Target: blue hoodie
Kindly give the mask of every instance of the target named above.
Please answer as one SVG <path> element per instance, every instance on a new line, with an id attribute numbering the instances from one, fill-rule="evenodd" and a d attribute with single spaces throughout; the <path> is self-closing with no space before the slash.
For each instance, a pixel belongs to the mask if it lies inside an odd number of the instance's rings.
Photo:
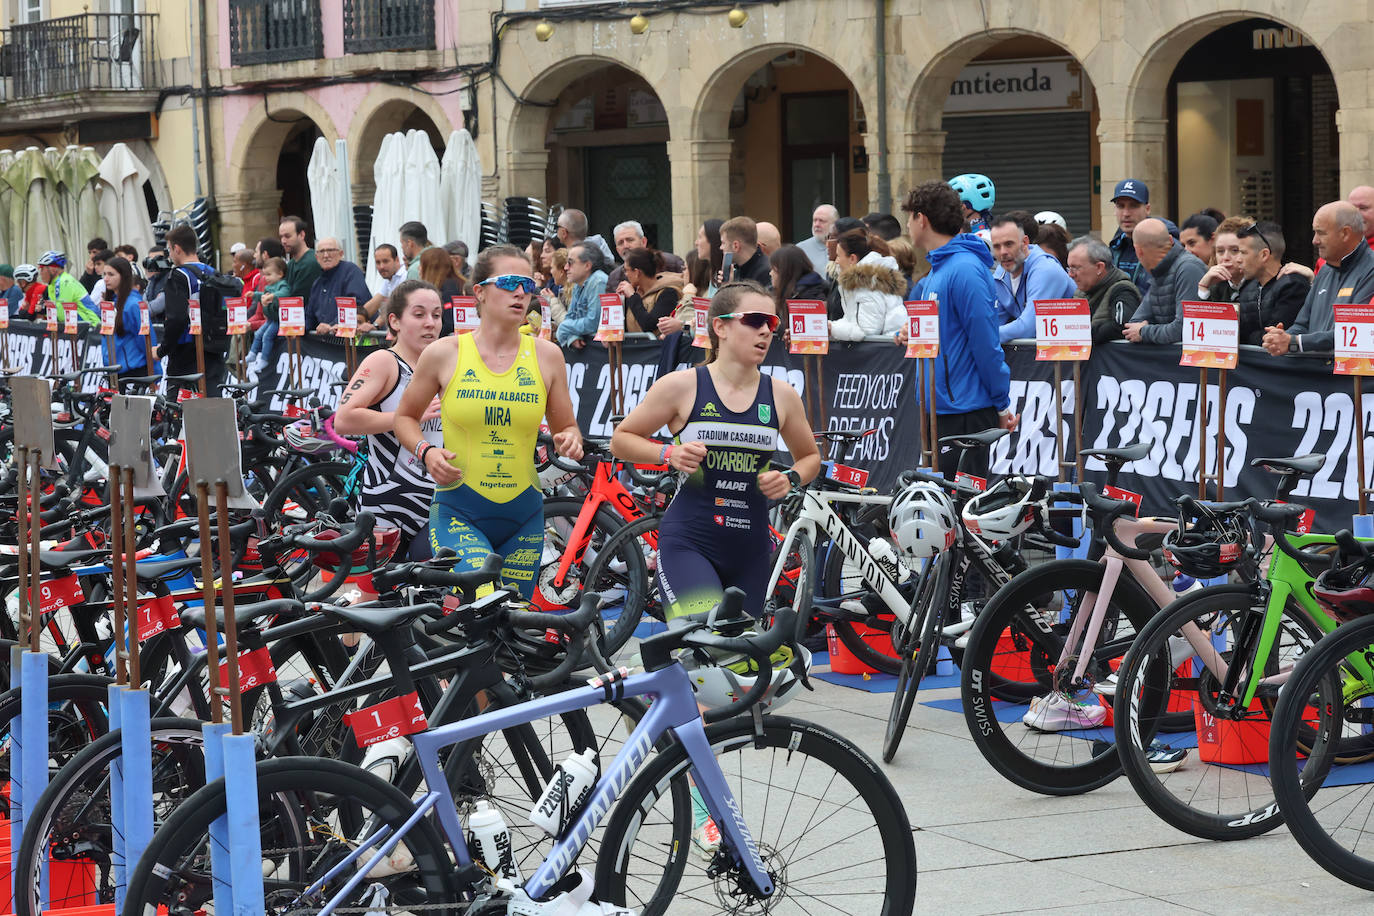
<path id="1" fill-rule="evenodd" d="M 937 415 L 962 414 L 989 407 L 1006 410 L 1010 403 L 1010 373 L 998 337 L 996 298 L 991 271 L 993 260 L 985 242 L 976 235 L 962 234 L 927 254 L 932 270 L 916 284 L 914 299 L 938 299 L 940 320 L 940 349 L 935 365 Z"/>
<path id="2" fill-rule="evenodd" d="M 1000 322 L 999 339 L 1004 343 L 1011 340 L 1036 337 L 1034 301 L 1074 298 L 1078 287 L 1053 255 L 1033 243 L 1022 266 L 1022 280 L 1018 288 L 1013 292 L 1011 276 L 999 265 L 994 275 L 998 318 Z"/>

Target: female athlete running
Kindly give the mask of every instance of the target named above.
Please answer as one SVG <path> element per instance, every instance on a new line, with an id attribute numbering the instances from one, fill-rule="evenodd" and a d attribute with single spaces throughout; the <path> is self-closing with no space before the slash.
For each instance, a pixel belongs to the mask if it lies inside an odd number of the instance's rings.
<path id="1" fill-rule="evenodd" d="M 568 391 L 564 359 L 557 345 L 520 333 L 535 287 L 530 263 L 517 247 L 493 245 L 478 256 L 473 275 L 481 326 L 473 333 L 440 339 L 424 351 L 396 412 L 396 436 L 416 456 L 437 484 L 430 515 L 430 541 L 434 551 L 447 546 L 457 552 L 463 568 L 478 569 L 490 552 L 504 556 L 503 579 L 517 587 L 526 599 L 532 597 L 543 546 L 543 500 L 533 457 L 540 424 L 546 415 L 558 453 L 575 460 L 582 458 L 582 442 Z M 443 445 L 432 445 L 421 436 L 421 420 L 436 394 L 440 395 Z"/>

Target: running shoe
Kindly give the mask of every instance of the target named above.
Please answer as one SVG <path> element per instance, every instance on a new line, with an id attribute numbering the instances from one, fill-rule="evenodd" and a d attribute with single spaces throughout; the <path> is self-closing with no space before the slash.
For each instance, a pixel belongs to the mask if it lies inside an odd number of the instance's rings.
<path id="1" fill-rule="evenodd" d="M 1107 678 L 1093 685 L 1092 689 L 1095 694 L 1111 699 L 1115 696 L 1118 680 L 1117 672 L 1112 672 Z"/>
<path id="2" fill-rule="evenodd" d="M 1032 700 L 1029 711 L 1022 717 L 1023 724 L 1034 729 L 1047 732 L 1095 728 L 1101 726 L 1107 714 L 1107 708 L 1098 704 L 1086 704 L 1074 701 L 1058 691 Z"/>
<path id="3" fill-rule="evenodd" d="M 713 859 L 720 846 L 721 840 L 721 833 L 713 819 L 709 818 L 693 829 L 692 838 L 693 847 L 700 856 L 708 861 Z"/>
<path id="4" fill-rule="evenodd" d="M 1186 748 L 1172 748 L 1157 740 L 1152 740 L 1145 756 L 1155 774 L 1165 774 L 1170 773 L 1180 768 L 1190 754 Z"/>

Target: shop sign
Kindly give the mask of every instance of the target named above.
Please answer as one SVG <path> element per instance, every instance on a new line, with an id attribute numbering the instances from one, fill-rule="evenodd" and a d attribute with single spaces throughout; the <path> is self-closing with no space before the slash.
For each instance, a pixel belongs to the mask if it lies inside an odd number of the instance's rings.
<path id="1" fill-rule="evenodd" d="M 946 115 L 977 114 L 1008 111 L 1020 112 L 1085 109 L 1082 66 L 1071 58 L 973 62 L 962 70 L 954 80 L 944 110 Z"/>

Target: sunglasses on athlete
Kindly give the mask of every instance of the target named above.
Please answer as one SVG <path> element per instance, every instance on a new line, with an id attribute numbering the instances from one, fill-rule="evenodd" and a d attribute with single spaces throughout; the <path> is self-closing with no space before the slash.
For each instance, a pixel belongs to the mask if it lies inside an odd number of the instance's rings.
<path id="1" fill-rule="evenodd" d="M 498 289 L 508 292 L 514 292 L 521 289 L 526 293 L 532 295 L 537 292 L 537 284 L 533 278 L 525 275 L 499 275 L 482 281 L 476 285 L 480 286 L 493 285 Z"/>
<path id="2" fill-rule="evenodd" d="M 716 316 L 721 319 L 736 319 L 749 328 L 760 329 L 766 326 L 770 332 L 775 332 L 780 322 L 779 316 L 775 314 L 753 311 L 730 313 Z"/>

